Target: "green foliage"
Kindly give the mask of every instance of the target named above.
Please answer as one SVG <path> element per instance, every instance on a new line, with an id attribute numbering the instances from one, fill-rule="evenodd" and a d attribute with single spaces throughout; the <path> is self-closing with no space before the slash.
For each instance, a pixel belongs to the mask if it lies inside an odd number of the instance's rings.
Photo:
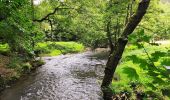
<path id="1" fill-rule="evenodd" d="M 22 73 L 23 71 L 24 70 L 22 65 L 23 61 L 21 58 L 17 57 L 13 57 L 12 59 L 11 57 L 9 64 L 8 63 L 8 68 L 15 69 L 17 72 Z"/>
<path id="2" fill-rule="evenodd" d="M 41 59 L 31 62 L 31 64 L 33 67 L 34 68 L 44 65 L 46 63 Z"/>
<path id="3" fill-rule="evenodd" d="M 56 56 L 62 54 L 73 53 L 82 52 L 84 50 L 84 46 L 81 44 L 74 42 L 44 42 L 42 43 L 38 43 L 38 45 L 36 47 L 36 51 L 39 51 L 40 53 L 40 55 L 45 56 Z"/>
<path id="4" fill-rule="evenodd" d="M 139 78 L 139 76 L 134 68 L 128 67 L 124 67 L 123 69 L 123 73 L 127 74 L 127 78 L 128 76 L 130 80 L 136 79 L 137 81 Z"/>
<path id="5" fill-rule="evenodd" d="M 144 17 L 142 21 L 134 32 L 134 34 L 131 34 L 129 38 L 130 42 L 134 44 L 134 43 L 139 44 L 137 43 L 143 41 L 149 43 L 154 43 L 154 42 L 159 40 L 162 39 L 168 39 L 170 38 L 168 34 L 169 34 L 169 12 L 170 12 L 168 8 L 170 4 L 168 3 L 164 3 L 160 2 L 163 0 L 152 0 L 151 3 L 150 8 L 149 8 L 147 13 Z"/>
<path id="6" fill-rule="evenodd" d="M 110 87 L 111 87 L 112 90 L 114 94 L 116 94 L 120 93 L 124 91 L 132 92 L 132 89 L 131 89 L 129 84 L 126 84 L 122 81 L 118 81 L 120 82 L 113 82 Z"/>
<path id="7" fill-rule="evenodd" d="M 63 8 L 72 8 L 70 9 L 64 9 L 58 10 L 55 12 L 57 13 L 50 16 L 40 24 L 36 23 L 37 27 L 41 28 L 40 34 L 36 36 L 38 36 L 43 33 L 44 33 L 43 37 L 40 38 L 42 39 L 36 39 L 38 40 L 47 39 L 45 40 L 64 41 L 79 41 L 86 45 L 94 48 L 99 47 L 106 47 L 106 45 L 108 45 L 106 30 L 107 23 L 110 22 L 110 26 L 109 26 L 112 37 L 113 42 L 116 41 L 123 29 L 125 25 L 125 21 L 128 13 L 129 17 L 136 10 L 139 0 L 133 2 L 130 0 L 122 1 L 124 0 L 118 0 L 120 1 L 114 0 L 105 1 L 101 0 L 83 1 L 79 0 L 77 1 L 73 1 L 67 0 L 62 3 L 59 1 L 53 1 L 53 0 L 49 2 L 47 1 L 43 1 L 38 5 L 35 6 L 35 19 L 40 19 L 52 12 L 53 12 L 56 7 Z M 169 17 L 168 16 L 169 10 L 166 10 L 169 5 L 170 4 L 164 4 L 160 2 L 158 1 L 160 0 L 153 0 L 152 2 L 151 0 L 151 5 L 149 10 L 146 16 L 142 22 L 134 33 L 136 33 L 134 35 L 130 36 L 130 42 L 135 43 L 141 41 L 151 42 L 151 39 L 156 40 L 158 36 L 160 38 L 158 39 L 164 38 L 168 39 L 169 37 L 168 32 L 169 34 L 169 25 L 168 21 Z M 127 14 L 127 10 L 128 5 L 131 6 L 132 4 L 132 11 L 129 10 Z M 158 16 L 155 16 L 155 12 Z M 50 22 L 51 20 L 51 24 L 50 26 Z M 145 28 L 145 32 L 144 34 L 144 30 Z"/>
<path id="8" fill-rule="evenodd" d="M 7 44 L 0 44 L 0 54 L 5 55 L 9 55 L 9 45 Z"/>
<path id="9" fill-rule="evenodd" d="M 168 57 L 162 57 L 160 60 L 161 65 L 163 65 L 170 66 L 170 58 Z"/>
<path id="10" fill-rule="evenodd" d="M 33 50 L 32 46 L 31 33 L 32 33 L 34 29 L 33 28 L 32 22 L 31 9 L 30 2 L 25 0 L 21 1 L 22 0 L 13 1 L 15 0 L 10 1 L 6 1 L 2 0 L 0 4 L 1 4 L 3 10 L 0 10 L 3 12 L 0 12 L 1 13 L 5 13 L 2 15 L 5 15 L 0 22 L 0 34 L 1 42 L 3 43 L 7 43 L 11 52 L 20 54 L 25 55 Z"/>
<path id="11" fill-rule="evenodd" d="M 130 35 L 129 40 L 130 42 L 139 46 L 139 44 L 137 43 L 141 42 L 145 42 L 149 43 L 151 39 L 151 36 L 145 33 L 145 30 L 143 29 L 140 30 L 139 28 L 136 33 L 137 34 L 134 34 Z"/>
<path id="12" fill-rule="evenodd" d="M 29 62 L 24 63 L 22 65 L 22 69 L 25 71 L 23 72 L 30 71 L 32 67 L 32 66 Z"/>
<path id="13" fill-rule="evenodd" d="M 169 49 L 169 45 L 153 46 L 146 44 L 144 44 L 147 51 L 149 53 L 150 59 L 149 59 L 147 55 L 144 51 L 143 48 L 139 48 L 139 49 L 135 46 L 134 45 L 130 45 L 126 47 L 126 50 L 123 56 L 121 63 L 116 71 L 117 74 L 118 72 L 120 79 L 121 80 L 115 81 L 114 80 L 111 86 L 113 90 L 113 91 L 117 91 L 117 93 L 121 93 L 119 92 L 127 90 L 133 95 L 131 95 L 131 99 L 134 98 L 136 98 L 134 92 L 131 91 L 134 91 L 134 90 L 129 83 L 133 82 L 136 84 L 136 83 L 140 83 L 140 85 L 137 85 L 137 88 L 135 88 L 135 91 L 138 91 L 137 93 L 141 92 L 145 94 L 146 96 L 142 97 L 148 99 L 148 98 L 159 99 L 163 99 L 168 98 L 169 94 L 164 91 L 164 89 L 167 91 L 169 91 L 169 82 L 170 76 L 164 66 L 169 66 L 169 52 L 168 54 Z M 151 58 L 155 66 L 153 66 L 150 60 Z M 120 91 L 117 90 L 118 87 Z M 136 86 L 136 85 L 132 85 L 135 86 Z"/>

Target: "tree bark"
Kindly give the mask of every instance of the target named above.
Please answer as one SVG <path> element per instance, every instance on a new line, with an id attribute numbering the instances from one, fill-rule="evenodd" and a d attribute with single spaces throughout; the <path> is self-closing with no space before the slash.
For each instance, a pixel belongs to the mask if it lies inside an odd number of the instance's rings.
<path id="1" fill-rule="evenodd" d="M 118 39 L 117 44 L 118 44 L 116 48 L 110 55 L 106 65 L 105 71 L 105 75 L 101 86 L 103 93 L 104 100 L 112 100 L 112 94 L 110 90 L 109 85 L 111 84 L 112 80 L 114 74 L 118 64 L 121 58 L 124 51 L 126 45 L 128 41 L 128 35 L 132 34 L 132 33 L 135 29 L 139 23 L 141 21 L 147 10 L 150 2 L 150 0 L 141 0 L 138 6 L 136 13 L 129 18 L 129 21 L 128 21 L 126 26 L 120 38 Z"/>

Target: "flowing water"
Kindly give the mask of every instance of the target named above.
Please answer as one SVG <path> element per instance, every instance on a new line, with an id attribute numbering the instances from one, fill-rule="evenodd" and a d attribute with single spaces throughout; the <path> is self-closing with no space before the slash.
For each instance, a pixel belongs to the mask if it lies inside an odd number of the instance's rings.
<path id="1" fill-rule="evenodd" d="M 106 61 L 101 59 L 96 59 L 98 58 L 94 57 L 92 52 L 86 52 L 79 54 L 63 55 L 55 57 L 44 57 L 43 59 L 45 60 L 46 64 L 40 67 L 34 72 L 20 80 L 14 85 L 2 92 L 1 97 L 0 95 L 0 100 L 102 100 L 102 93 L 100 87 L 101 82 L 103 75 L 105 65 Z"/>

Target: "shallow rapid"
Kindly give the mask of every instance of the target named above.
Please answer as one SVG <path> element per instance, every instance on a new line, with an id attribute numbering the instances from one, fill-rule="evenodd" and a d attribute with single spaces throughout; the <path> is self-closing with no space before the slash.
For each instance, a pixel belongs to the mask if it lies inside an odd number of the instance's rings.
<path id="1" fill-rule="evenodd" d="M 83 53 L 77 54 L 64 55 L 53 57 L 45 57 L 43 58 L 46 63 L 46 64 L 38 68 L 37 69 L 36 71 L 32 73 L 20 80 L 14 85 L 7 89 L 1 93 L 0 100 L 102 100 L 102 94 L 100 86 L 103 75 L 105 65 L 106 61 L 101 59 L 96 59 L 98 58 L 94 57 L 92 52 L 87 52 Z"/>

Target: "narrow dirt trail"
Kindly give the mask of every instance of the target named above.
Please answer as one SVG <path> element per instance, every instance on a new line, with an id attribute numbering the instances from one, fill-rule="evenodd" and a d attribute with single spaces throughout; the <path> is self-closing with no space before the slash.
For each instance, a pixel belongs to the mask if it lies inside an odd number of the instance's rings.
<path id="1" fill-rule="evenodd" d="M 13 86 L 9 88 L 2 92 L 2 94 L 0 98 L 0 100 L 102 100 L 102 93 L 100 87 L 101 80 L 103 76 L 103 73 L 106 61 L 104 60 L 97 59 L 94 57 L 92 57 L 93 53 L 91 52 L 86 52 L 79 54 L 63 55 L 55 57 L 48 57 L 42 58 L 45 60 L 46 64 L 41 67 L 40 67 L 33 73 L 27 77 L 19 81 Z"/>

